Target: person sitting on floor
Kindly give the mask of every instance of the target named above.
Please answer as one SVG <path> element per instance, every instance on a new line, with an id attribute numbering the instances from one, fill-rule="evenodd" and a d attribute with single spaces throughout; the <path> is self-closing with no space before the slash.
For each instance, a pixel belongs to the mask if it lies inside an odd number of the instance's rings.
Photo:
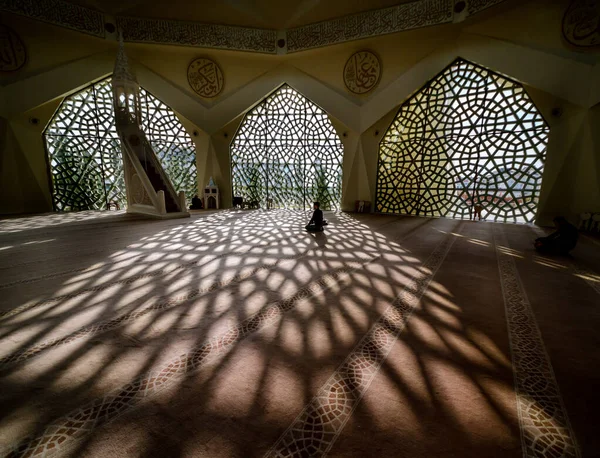
<path id="1" fill-rule="evenodd" d="M 541 237 L 535 240 L 534 245 L 535 248 L 539 253 L 550 254 L 567 255 L 576 245 L 578 240 L 578 231 L 576 227 L 568 222 L 564 217 L 560 216 L 553 219 L 557 231 L 546 237 Z"/>
<path id="2" fill-rule="evenodd" d="M 201 199 L 196 195 L 192 198 L 192 204 L 190 207 L 190 209 L 195 210 L 203 209 L 203 204 Z"/>
<path id="3" fill-rule="evenodd" d="M 323 231 L 323 226 L 326 224 L 323 218 L 323 213 L 320 209 L 320 202 L 314 202 L 314 211 L 311 219 L 306 227 L 305 227 L 308 232 L 319 232 Z"/>

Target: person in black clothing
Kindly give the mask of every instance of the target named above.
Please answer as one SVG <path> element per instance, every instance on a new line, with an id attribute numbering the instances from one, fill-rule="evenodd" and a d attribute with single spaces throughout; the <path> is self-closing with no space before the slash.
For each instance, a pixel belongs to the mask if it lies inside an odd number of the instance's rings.
<path id="1" fill-rule="evenodd" d="M 306 227 L 305 227 L 308 232 L 319 232 L 323 231 L 323 226 L 327 223 L 323 219 L 323 213 L 320 209 L 320 202 L 314 202 L 314 211 L 311 219 Z"/>
<path id="2" fill-rule="evenodd" d="M 194 210 L 195 209 L 203 209 L 203 204 L 201 199 L 196 195 L 192 198 L 192 204 L 190 207 L 190 209 Z"/>
<path id="3" fill-rule="evenodd" d="M 576 227 L 568 222 L 564 217 L 559 216 L 553 219 L 557 230 L 557 231 L 546 237 L 542 237 L 535 240 L 534 245 L 535 248 L 539 253 L 550 254 L 567 255 L 576 245 L 578 240 L 578 231 Z"/>

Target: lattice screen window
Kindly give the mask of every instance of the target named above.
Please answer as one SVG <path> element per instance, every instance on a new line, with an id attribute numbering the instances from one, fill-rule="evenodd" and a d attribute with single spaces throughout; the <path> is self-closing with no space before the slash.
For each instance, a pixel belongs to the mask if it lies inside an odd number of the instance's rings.
<path id="1" fill-rule="evenodd" d="M 123 209 L 126 205 L 125 188 L 121 147 L 115 127 L 111 82 L 109 78 L 96 83 L 64 100 L 44 133 L 53 185 L 53 200 L 56 211 L 97 210 L 105 210 L 110 202 L 118 202 Z M 195 150 L 193 142 L 172 110 L 166 105 L 146 91 L 141 89 L 140 99 L 145 133 L 177 191 L 183 190 L 189 200 L 197 193 Z"/>
<path id="2" fill-rule="evenodd" d="M 457 60 L 426 85 L 402 106 L 380 144 L 377 179 L 376 208 L 378 212 L 430 216 L 446 216 L 456 218 L 470 218 L 474 205 L 484 206 L 483 217 L 488 220 L 512 222 L 531 222 L 535 217 L 540 192 L 549 131 L 547 124 L 521 85 L 495 73 L 461 59 Z"/>
<path id="3" fill-rule="evenodd" d="M 233 140 L 231 147 L 233 195 L 243 197 L 245 202 L 255 202 L 266 208 L 268 202 L 275 208 L 303 209 L 312 207 L 313 200 L 320 200 L 322 209 L 339 210 L 341 199 L 343 146 L 326 112 L 289 86 L 283 85 L 247 114 Z"/>

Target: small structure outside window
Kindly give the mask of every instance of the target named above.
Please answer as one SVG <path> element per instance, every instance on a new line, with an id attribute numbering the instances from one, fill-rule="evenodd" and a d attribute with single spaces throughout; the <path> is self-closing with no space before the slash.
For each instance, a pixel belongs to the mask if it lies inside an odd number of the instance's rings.
<path id="1" fill-rule="evenodd" d="M 211 176 L 209 182 L 204 190 L 204 209 L 219 209 L 220 194 L 218 186 L 214 182 Z"/>

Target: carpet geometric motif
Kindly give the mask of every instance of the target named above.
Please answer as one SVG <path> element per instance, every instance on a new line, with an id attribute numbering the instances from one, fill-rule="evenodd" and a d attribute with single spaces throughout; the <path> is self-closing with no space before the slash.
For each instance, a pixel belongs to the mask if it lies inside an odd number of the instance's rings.
<path id="1" fill-rule="evenodd" d="M 418 272 L 412 278 L 334 373 L 319 390 L 318 394 L 314 397 L 266 454 L 264 458 L 288 458 L 321 457 L 326 456 L 374 379 L 399 336 L 404 329 L 414 310 L 418 307 L 421 298 L 456 240 L 449 233 L 436 247 Z M 460 233 L 460 227 L 456 227 L 456 232 Z"/>
<path id="2" fill-rule="evenodd" d="M 524 458 L 579 458 L 581 454 L 565 408 L 549 357 L 531 305 L 523 286 L 506 236 L 502 228 L 494 228 L 494 240 L 496 247 L 500 277 L 505 306 L 513 368 L 522 444 Z"/>
<path id="3" fill-rule="evenodd" d="M 126 197 L 121 144 L 115 126 L 111 79 L 107 78 L 65 99 L 52 119 L 44 134 L 53 187 L 53 202 L 56 211 L 105 210 L 110 202 L 118 202 L 123 209 L 127 203 Z M 144 89 L 140 89 L 140 99 L 144 130 L 158 157 L 177 191 L 184 190 L 189 200 L 197 193 L 195 151 L 193 142 L 171 109 Z"/>
<path id="4" fill-rule="evenodd" d="M 468 220 L 475 205 L 484 206 L 483 217 L 488 220 L 508 222 L 532 222 L 535 216 L 539 198 L 549 132 L 549 127 L 531 100 L 522 85 L 484 68 L 459 58 L 402 105 L 380 144 L 377 181 L 376 208 L 377 212 L 427 216 L 444 216 Z"/>
<path id="5" fill-rule="evenodd" d="M 343 146 L 326 112 L 289 86 L 283 85 L 247 113 L 231 145 L 233 195 L 243 197 L 245 201 L 256 202 L 265 208 L 269 200 L 274 208 L 302 209 L 311 207 L 314 200 L 320 201 L 323 210 L 339 210 L 341 198 Z"/>
<path id="6" fill-rule="evenodd" d="M 272 303 L 229 329 L 222 334 L 194 347 L 189 351 L 175 358 L 157 370 L 143 374 L 132 382 L 90 402 L 65 416 L 58 419 L 48 426 L 40 436 L 27 438 L 20 443 L 10 447 L 9 457 L 44 457 L 64 454 L 64 450 L 99 426 L 110 421 L 135 407 L 137 405 L 155 395 L 224 352 L 249 335 L 277 321 L 286 312 L 294 308 L 303 300 L 337 285 L 349 283 L 350 273 L 361 267 L 361 263 L 352 262 L 347 265 L 333 270 L 312 281 L 289 297 Z M 365 265 L 381 255 L 376 255 L 364 262 Z M 185 299 L 195 297 L 198 293 L 192 292 Z M 0 454 L 5 451 L 0 448 Z"/>
<path id="7" fill-rule="evenodd" d="M 206 286 L 192 288 L 182 295 L 178 294 L 164 297 L 154 303 L 135 311 L 127 313 L 112 319 L 85 326 L 64 337 L 59 337 L 39 343 L 32 347 L 22 349 L 0 359 L 0 370 L 8 365 L 25 361 L 40 354 L 46 350 L 70 343 L 85 337 L 96 335 L 121 326 L 144 316 L 151 312 L 170 309 L 189 302 L 204 293 L 208 293 L 251 277 L 262 271 L 269 271 L 285 260 L 297 260 L 307 255 L 308 251 L 288 256 L 281 256 L 277 260 L 263 263 L 246 272 L 238 274 L 234 277 L 216 281 Z M 191 261 L 169 268 L 159 269 L 155 271 L 112 280 L 106 283 L 79 290 L 79 291 L 58 296 L 37 302 L 28 303 L 11 310 L 7 313 L 0 313 L 0 317 L 9 317 L 37 307 L 59 302 L 63 300 L 79 297 L 86 294 L 99 292 L 118 284 L 127 285 L 145 278 L 151 278 L 157 281 L 166 275 L 192 269 L 198 265 L 198 261 Z M 214 255 L 213 261 L 225 258 L 230 255 L 229 251 Z M 262 247 L 266 247 L 280 243 L 282 238 L 275 238 Z M 244 250 L 247 251 L 258 246 L 247 245 Z M 215 246 L 221 245 L 224 240 L 211 244 Z"/>

